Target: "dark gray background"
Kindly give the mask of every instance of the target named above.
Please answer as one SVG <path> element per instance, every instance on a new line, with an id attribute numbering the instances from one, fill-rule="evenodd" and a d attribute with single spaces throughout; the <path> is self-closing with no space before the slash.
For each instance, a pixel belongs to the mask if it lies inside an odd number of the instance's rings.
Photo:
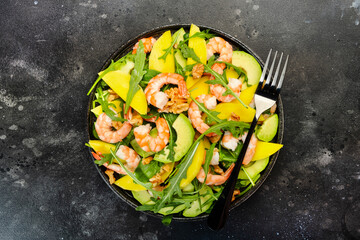
<path id="1" fill-rule="evenodd" d="M 1 0 L 0 8 L 0 239 L 233 239 L 343 239 L 360 238 L 360 186 L 359 138 L 360 24 L 360 0 L 329 1 L 248 0 L 240 1 L 104 1 L 85 0 L 49 1 Z M 231 213 L 228 224 L 220 233 L 209 231 L 204 221 L 188 223 L 173 222 L 170 227 L 163 226 L 160 220 L 135 211 L 123 202 L 106 186 L 90 160 L 88 150 L 84 145 L 86 141 L 86 114 L 88 98 L 86 94 L 103 63 L 115 50 L 129 39 L 154 27 L 177 23 L 193 23 L 217 28 L 238 38 L 264 59 L 271 48 L 290 54 L 289 66 L 282 93 L 285 115 L 284 147 L 270 176 L 260 190 L 245 203 Z"/>

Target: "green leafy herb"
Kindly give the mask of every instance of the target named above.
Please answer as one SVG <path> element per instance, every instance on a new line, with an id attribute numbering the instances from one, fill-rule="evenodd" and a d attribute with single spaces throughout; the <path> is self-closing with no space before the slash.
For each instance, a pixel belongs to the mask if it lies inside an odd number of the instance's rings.
<path id="1" fill-rule="evenodd" d="M 167 215 L 162 218 L 162 222 L 165 226 L 169 226 L 172 220 L 173 215 L 172 217 L 172 215 Z"/>
<path id="2" fill-rule="evenodd" d="M 134 182 L 142 186 L 151 192 L 156 198 L 161 196 L 161 193 L 156 191 L 152 189 L 152 184 L 150 182 L 146 183 L 144 183 L 137 178 L 131 171 L 129 171 L 119 159 L 116 155 L 114 151 L 112 150 L 110 150 L 111 153 L 114 158 L 118 163 L 124 170 L 127 174 L 128 175 L 132 178 Z"/>
<path id="3" fill-rule="evenodd" d="M 108 103 L 107 98 L 109 93 L 104 93 L 100 87 L 98 89 L 97 87 L 98 98 L 96 101 L 101 105 L 102 109 L 103 112 L 113 121 L 118 121 L 123 122 L 127 120 L 125 119 L 120 117 L 109 107 L 114 107 L 115 109 L 115 105 L 110 103 Z"/>
<path id="4" fill-rule="evenodd" d="M 88 95 L 90 94 L 97 84 L 108 72 L 117 70 L 123 66 L 125 63 L 126 65 L 126 61 L 131 59 L 131 51 L 130 53 L 121 58 L 115 62 L 112 59 L 110 65 L 99 75 L 97 79 L 94 83 L 90 89 L 87 94 Z"/>
<path id="5" fill-rule="evenodd" d="M 192 100 L 196 103 L 201 111 L 207 114 L 207 117 L 210 118 L 217 123 L 220 123 L 226 121 L 222 119 L 220 119 L 216 116 L 220 113 L 218 112 L 207 109 L 203 103 L 200 103 L 195 99 L 191 96 L 190 96 Z"/>
<path id="6" fill-rule="evenodd" d="M 172 127 L 173 122 L 176 120 L 177 116 L 178 115 L 172 114 L 163 114 L 163 116 L 167 123 L 168 124 L 170 137 L 169 138 L 169 143 L 167 147 L 168 150 L 169 148 L 169 154 L 168 156 L 170 161 L 175 161 L 174 155 L 175 157 L 175 152 L 174 148 L 176 145 L 175 143 L 176 139 L 174 135 L 174 131 Z"/>
<path id="7" fill-rule="evenodd" d="M 143 77 L 140 83 L 139 84 L 142 88 L 146 88 L 146 87 L 151 79 L 161 73 L 162 72 L 160 72 L 156 70 L 151 69 L 147 69 L 146 72 Z"/>
<path id="8" fill-rule="evenodd" d="M 112 162 L 112 155 L 110 154 L 102 154 L 100 157 L 100 155 L 98 156 L 102 159 L 101 160 L 97 160 L 93 161 L 99 166 L 103 166 L 102 165 L 108 162 L 110 165 Z"/>
<path id="9" fill-rule="evenodd" d="M 174 33 L 174 34 L 172 38 L 172 41 L 170 47 L 167 48 L 162 51 L 166 52 L 160 57 L 157 59 L 163 59 L 165 61 L 168 54 L 170 54 L 173 49 L 173 47 L 177 41 L 180 36 L 181 32 L 182 32 L 181 29 Z"/>
<path id="10" fill-rule="evenodd" d="M 232 68 L 236 71 L 239 76 L 243 75 L 244 77 L 245 75 L 245 79 L 244 82 L 248 82 L 248 78 L 246 73 L 243 69 L 232 64 L 227 62 L 221 61 L 217 61 L 217 62 L 226 64 L 227 67 L 231 67 Z"/>
<path id="11" fill-rule="evenodd" d="M 199 145 L 200 141 L 196 140 L 194 143 L 187 154 L 179 165 L 182 165 L 178 168 L 177 172 L 169 181 L 168 187 L 164 189 L 162 198 L 158 201 L 154 210 L 156 212 L 158 212 L 166 203 L 171 201 L 173 195 L 176 193 L 180 196 L 182 196 L 182 192 L 180 188 L 180 183 L 183 178 L 186 178 L 187 168 L 191 165 L 193 157 Z"/>
<path id="12" fill-rule="evenodd" d="M 129 90 L 127 94 L 126 100 L 125 111 L 123 112 L 127 112 L 129 108 L 133 98 L 136 93 L 140 88 L 138 84 L 139 84 L 142 79 L 143 75 L 145 74 L 144 67 L 146 57 L 146 53 L 144 51 L 144 46 L 142 42 L 143 41 L 139 41 L 139 46 L 136 53 L 135 60 L 135 65 L 133 70 L 131 73 L 131 77 L 129 85 Z"/>

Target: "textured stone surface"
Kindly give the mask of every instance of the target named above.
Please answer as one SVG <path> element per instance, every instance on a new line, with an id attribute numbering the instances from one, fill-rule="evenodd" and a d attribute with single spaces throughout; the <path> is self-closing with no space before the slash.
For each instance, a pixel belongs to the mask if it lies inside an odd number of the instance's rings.
<path id="1" fill-rule="evenodd" d="M 343 239 L 360 238 L 360 186 L 359 98 L 360 60 L 360 0 L 328 1 L 259 1 L 255 0 L 237 1 L 110 1 L 79 0 L 69 1 L 12 1 L 4 0 L 0 4 L 0 239 L 204 239 Z M 135 211 L 115 196 L 99 176 L 90 160 L 86 146 L 86 113 L 88 98 L 86 94 L 103 63 L 112 52 L 129 39 L 151 28 L 173 23 L 195 23 L 220 29 L 238 38 L 264 58 L 270 48 L 281 50 L 291 55 L 286 80 L 282 91 L 285 113 L 284 147 L 270 176 L 260 190 L 241 206 L 233 211 L 225 228 L 217 233 L 210 231 L 204 221 L 188 223 L 175 222 L 169 227 L 162 226 L 160 220 Z"/>

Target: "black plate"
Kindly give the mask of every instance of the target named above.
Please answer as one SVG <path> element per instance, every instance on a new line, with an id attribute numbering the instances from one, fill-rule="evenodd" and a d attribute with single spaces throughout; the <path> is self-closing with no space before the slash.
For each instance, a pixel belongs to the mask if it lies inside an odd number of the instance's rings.
<path id="1" fill-rule="evenodd" d="M 128 53 L 139 39 L 152 36 L 155 37 L 159 37 L 165 31 L 169 30 L 173 33 L 182 27 L 188 32 L 190 28 L 190 24 L 181 24 L 177 25 L 169 25 L 161 27 L 145 32 L 130 40 L 125 44 L 116 50 L 107 60 L 103 66 L 99 71 L 105 70 L 110 64 L 112 60 L 116 61 Z M 262 173 L 260 179 L 256 182 L 255 186 L 242 196 L 234 201 L 229 209 L 231 210 L 240 205 L 258 190 L 270 173 L 277 159 L 279 152 L 278 152 L 271 156 L 268 166 L 266 168 Z M 210 27 L 203 26 L 199 26 L 200 30 L 210 29 L 210 33 L 213 33 L 223 38 L 231 44 L 235 50 L 245 51 L 255 57 L 262 67 L 264 66 L 263 61 L 248 47 L 245 44 L 228 34 Z M 100 167 L 94 163 L 94 165 L 105 182 L 121 199 L 134 208 L 140 205 L 133 197 L 130 191 L 126 191 L 115 185 L 110 185 L 107 175 L 105 173 L 105 167 Z M 279 116 L 279 127 L 277 135 L 275 138 L 277 143 L 282 143 L 284 127 L 284 121 L 283 106 L 280 95 L 277 104 L 277 113 Z M 94 115 L 90 111 L 92 106 L 91 104 L 95 97 L 94 90 L 90 96 L 88 107 L 87 122 L 88 139 L 95 139 L 92 134 L 92 129 L 95 119 Z M 182 221 L 192 221 L 204 219 L 209 215 L 204 213 L 196 217 L 188 218 L 176 214 L 172 219 Z M 157 217 L 163 217 L 163 215 L 150 212 L 145 212 L 146 214 Z M 95 160 L 91 153 L 91 162 Z M 95 82 L 97 75 L 94 80 Z"/>

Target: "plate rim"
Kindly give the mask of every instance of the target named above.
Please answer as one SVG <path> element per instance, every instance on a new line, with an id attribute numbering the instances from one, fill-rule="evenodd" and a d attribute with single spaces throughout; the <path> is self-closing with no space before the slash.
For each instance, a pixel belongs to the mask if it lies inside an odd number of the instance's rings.
<path id="1" fill-rule="evenodd" d="M 117 60 L 126 54 L 139 39 L 160 34 L 168 30 L 177 30 L 181 28 L 190 29 L 191 24 L 170 24 L 168 25 L 163 25 L 141 33 L 125 42 L 112 53 L 101 67 L 100 71 L 102 71 L 108 67 L 112 60 Z M 257 182 L 254 187 L 253 187 L 240 198 L 235 201 L 230 207 L 230 211 L 242 204 L 256 192 L 266 180 L 273 168 L 278 157 L 280 151 L 278 151 L 270 157 L 270 160 L 268 165 Z M 128 191 L 116 186 L 110 184 L 106 175 L 94 161 L 95 160 L 91 152 L 91 148 L 88 148 L 91 160 L 100 175 L 108 186 L 118 197 L 129 205 L 135 210 L 136 207 L 140 205 Z M 209 29 L 211 32 L 216 34 L 221 37 L 229 39 L 242 50 L 252 55 L 259 63 L 263 70 L 264 63 L 260 57 L 250 48 L 241 41 L 227 33 L 217 29 L 203 25 L 196 25 L 202 30 Z M 277 112 L 280 118 L 277 135 L 277 139 L 276 143 L 282 144 L 284 131 L 284 111 L 281 97 L 280 94 L 277 103 Z M 87 130 L 87 139 L 91 141 L 91 118 L 93 118 L 91 111 L 92 103 L 95 93 L 94 89 L 89 96 L 87 112 L 87 122 L 86 126 Z M 180 216 L 173 216 L 173 220 L 182 222 L 197 221 L 202 220 L 207 218 L 209 214 L 203 213 L 197 216 L 189 218 Z M 147 211 L 141 211 L 146 214 L 158 218 L 162 218 L 163 215 Z"/>

